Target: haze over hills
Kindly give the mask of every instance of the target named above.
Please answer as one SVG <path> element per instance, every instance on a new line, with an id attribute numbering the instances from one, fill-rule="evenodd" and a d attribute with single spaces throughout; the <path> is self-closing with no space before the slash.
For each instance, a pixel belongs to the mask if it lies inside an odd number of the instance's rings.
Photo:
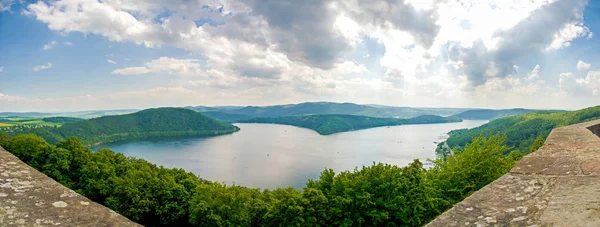
<path id="1" fill-rule="evenodd" d="M 408 107 L 397 107 L 374 105 L 363 105 L 351 103 L 315 102 L 307 102 L 303 103 L 283 105 L 265 106 L 227 107 L 206 107 L 202 106 L 196 107 L 186 107 L 201 112 L 219 112 L 227 114 L 234 114 L 240 117 L 247 116 L 247 118 L 264 117 L 277 117 L 292 116 L 312 114 L 334 114 L 357 115 L 376 117 L 386 117 L 409 118 L 424 115 L 431 115 L 450 116 L 461 112 L 468 109 L 444 108 L 430 108 L 424 109 Z M 212 115 L 218 118 L 218 114 L 212 113 Z"/>
<path id="2" fill-rule="evenodd" d="M 113 110 L 90 110 L 84 111 L 62 112 L 55 112 L 51 113 L 47 112 L 0 112 L 0 117 L 27 117 L 33 118 L 56 117 L 70 117 L 90 119 L 91 118 L 112 115 L 126 114 L 135 112 L 140 110 L 134 109 L 117 109 Z"/>
<path id="3" fill-rule="evenodd" d="M 293 116 L 282 117 L 262 118 L 255 118 L 239 121 L 243 123 L 265 123 L 290 125 L 310 129 L 315 131 L 322 135 L 328 135 L 336 133 L 362 129 L 385 126 L 391 126 L 409 124 L 422 124 L 439 123 L 458 122 L 463 121 L 457 117 L 443 117 L 432 115 L 423 115 L 413 118 L 408 119 L 390 118 L 381 118 L 353 115 L 325 114 L 323 115 L 315 115 Z"/>
<path id="4" fill-rule="evenodd" d="M 449 116 L 456 115 L 464 119 L 495 119 L 500 117 L 509 116 L 532 112 L 538 110 L 517 108 L 511 109 L 501 109 L 451 108 L 441 107 L 437 108 L 429 107 L 401 107 L 371 104 L 365 104 L 325 102 L 303 102 L 305 103 L 265 106 L 186 106 L 185 108 L 204 113 L 206 115 L 220 120 L 232 122 L 260 117 L 273 117 L 296 116 L 312 114 L 333 114 L 356 115 L 386 118 L 410 118 L 425 115 Z M 119 109 L 117 110 L 98 110 L 67 112 L 46 113 L 40 112 L 0 112 L 0 117 L 34 117 L 38 118 L 49 117 L 56 117 L 60 116 L 90 119 L 96 117 L 133 113 L 140 110 L 132 109 Z"/>
<path id="5" fill-rule="evenodd" d="M 56 128 L 46 127 L 42 128 L 28 129 L 24 132 L 31 132 L 39 135 L 51 143 L 56 143 L 70 137 L 75 137 L 81 140 L 85 144 L 89 145 L 93 144 L 135 139 L 198 136 L 212 136 L 225 134 L 234 132 L 240 130 L 236 126 L 213 119 L 195 111 L 181 108 L 159 108 L 155 109 L 148 109 L 130 114 L 111 116 L 106 116 L 83 121 L 68 123 Z"/>
<path id="6" fill-rule="evenodd" d="M 237 121 L 260 117 L 274 117 L 297 116 L 312 114 L 332 114 L 355 115 L 388 118 L 410 118 L 425 115 L 449 116 L 456 115 L 464 119 L 493 119 L 505 116 L 509 116 L 536 111 L 532 109 L 511 109 L 499 110 L 485 109 L 463 108 L 448 108 L 442 107 L 438 108 L 424 107 L 399 107 L 370 104 L 365 105 L 350 103 L 316 102 L 305 102 L 305 103 L 282 105 L 266 106 L 237 106 L 215 107 L 200 106 L 192 107 L 186 107 L 206 114 L 207 115 L 223 121 Z M 462 113 L 465 113 L 463 117 Z"/>

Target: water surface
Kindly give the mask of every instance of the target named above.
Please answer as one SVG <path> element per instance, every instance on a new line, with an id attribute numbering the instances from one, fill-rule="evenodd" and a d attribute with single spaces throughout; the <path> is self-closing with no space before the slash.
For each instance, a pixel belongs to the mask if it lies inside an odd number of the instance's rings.
<path id="1" fill-rule="evenodd" d="M 424 160 L 435 158 L 435 142 L 443 141 L 447 137 L 446 133 L 454 129 L 477 127 L 488 121 L 466 120 L 462 122 L 453 123 L 381 127 L 322 136 L 311 130 L 291 126 L 270 124 L 236 124 L 241 130 L 233 134 L 207 138 L 194 138 L 171 140 L 149 140 L 104 144 L 94 148 L 108 148 L 126 155 L 142 158 L 159 165 L 180 168 L 193 172 L 205 179 L 259 188 L 293 187 L 302 188 L 309 178 L 316 179 L 324 168 L 332 168 L 337 172 L 378 162 L 404 166 L 416 159 Z"/>

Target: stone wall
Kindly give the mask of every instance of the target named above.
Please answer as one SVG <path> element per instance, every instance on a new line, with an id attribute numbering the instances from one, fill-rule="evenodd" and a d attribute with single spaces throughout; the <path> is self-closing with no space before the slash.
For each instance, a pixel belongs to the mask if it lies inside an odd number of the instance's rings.
<path id="1" fill-rule="evenodd" d="M 600 120 L 583 123 L 554 129 L 540 149 L 526 156 L 507 174 L 476 192 L 428 224 L 429 227 L 463 226 L 526 226 L 530 227 L 553 226 L 600 226 L 600 136 Z"/>
<path id="2" fill-rule="evenodd" d="M 123 226 L 140 226 L 135 223 L 109 209 L 86 198 L 69 189 L 22 162 L 16 157 L 0 147 L 0 226 Z"/>

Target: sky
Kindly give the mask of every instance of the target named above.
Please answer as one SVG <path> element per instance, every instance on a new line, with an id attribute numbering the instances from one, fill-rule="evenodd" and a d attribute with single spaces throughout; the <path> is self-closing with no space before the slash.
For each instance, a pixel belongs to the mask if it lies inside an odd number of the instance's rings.
<path id="1" fill-rule="evenodd" d="M 271 105 L 315 101 L 349 102 L 398 106 L 429 107 L 576 109 L 600 105 L 600 61 L 600 1 L 568 0 L 264 0 L 66 0 L 41 1 L 0 0 L 0 111 L 41 111 L 54 112 L 84 110 L 145 108 L 167 106 Z"/>

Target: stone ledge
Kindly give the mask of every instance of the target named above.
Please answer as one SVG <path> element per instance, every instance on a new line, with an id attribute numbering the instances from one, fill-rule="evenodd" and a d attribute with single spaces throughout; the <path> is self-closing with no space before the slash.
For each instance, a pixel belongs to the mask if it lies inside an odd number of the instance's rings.
<path id="1" fill-rule="evenodd" d="M 76 193 L 22 162 L 16 157 L 0 147 L 0 226 L 141 226 L 105 207 L 90 200 L 83 196 Z"/>
<path id="2" fill-rule="evenodd" d="M 537 151 L 524 157 L 510 172 L 476 192 L 441 215 L 427 225 L 431 227 L 454 226 L 527 226 L 531 227 L 552 226 L 600 226 L 600 139 L 597 135 L 600 128 L 600 120 L 587 122 L 558 128 L 553 130 L 541 148 Z"/>

